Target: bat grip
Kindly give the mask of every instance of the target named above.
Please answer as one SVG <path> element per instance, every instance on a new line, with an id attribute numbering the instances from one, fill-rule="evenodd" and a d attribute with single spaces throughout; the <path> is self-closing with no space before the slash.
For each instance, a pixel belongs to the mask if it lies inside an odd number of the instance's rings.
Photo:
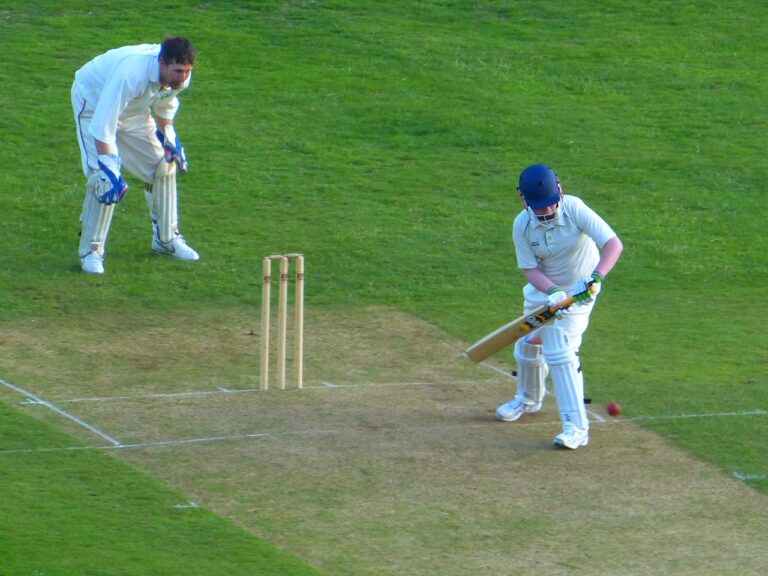
<path id="1" fill-rule="evenodd" d="M 567 308 L 574 304 L 576 295 L 567 298 L 562 301 L 555 306 L 548 309 L 553 312 L 565 308 Z M 588 291 L 594 293 L 596 289 L 594 286 L 595 281 L 590 281 L 587 285 L 587 290 L 579 294 L 582 294 Z"/>

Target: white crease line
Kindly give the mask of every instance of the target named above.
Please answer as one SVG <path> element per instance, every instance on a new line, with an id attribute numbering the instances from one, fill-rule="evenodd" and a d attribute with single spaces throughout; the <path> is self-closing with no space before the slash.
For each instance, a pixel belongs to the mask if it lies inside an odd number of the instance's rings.
<path id="1" fill-rule="evenodd" d="M 473 424 L 459 424 L 439 426 L 417 427 L 383 427 L 375 429 L 345 428 L 340 429 L 318 430 L 314 429 L 277 432 L 260 432 L 245 434 L 236 434 L 186 439 L 154 441 L 106 446 L 76 446 L 56 448 L 22 449 L 0 450 L 0 456 L 9 454 L 85 450 L 139 449 L 178 446 L 226 441 L 247 440 L 261 438 L 276 438 L 290 436 L 318 436 L 351 433 L 398 433 L 411 430 L 432 431 L 459 429 L 473 429 L 491 426 L 501 426 L 497 420 L 489 420 Z M 669 420 L 693 418 L 750 416 L 768 415 L 768 410 L 750 410 L 731 412 L 675 415 L 648 417 L 638 417 L 630 419 L 616 419 L 594 423 L 609 425 L 644 421 L 649 420 Z M 538 422 L 519 422 L 506 428 L 523 426 L 527 427 L 550 426 L 555 425 L 559 422 L 550 420 Z"/>
<path id="2" fill-rule="evenodd" d="M 0 450 L 0 457 L 7 454 L 40 452 L 52 452 L 86 450 L 137 449 L 188 445 L 215 442 L 240 440 L 297 435 L 306 435 L 317 436 L 329 434 L 338 434 L 350 431 L 349 429 L 335 430 L 313 430 L 278 432 L 261 432 L 245 434 L 237 434 L 175 440 L 166 440 L 98 446 L 75 446 L 55 448 L 25 449 Z"/>
<path id="3" fill-rule="evenodd" d="M 690 414 L 683 414 L 671 416 L 640 416 L 632 418 L 618 418 L 614 419 L 615 423 L 650 421 L 660 420 L 683 419 L 705 418 L 718 417 L 748 416 L 759 415 L 768 415 L 768 410 L 755 409 L 741 411 L 714 413 Z"/>
<path id="4" fill-rule="evenodd" d="M 77 417 L 59 408 L 53 404 L 38 397 L 1 379 L 0 383 L 10 389 L 20 394 L 24 395 L 29 403 L 40 404 L 60 415 L 83 427 L 117 447 L 121 447 L 121 442 L 112 437 Z"/>
<path id="5" fill-rule="evenodd" d="M 316 390 L 325 389 L 349 389 L 356 388 L 360 389 L 367 388 L 406 387 L 424 387 L 435 386 L 456 385 L 479 384 L 482 382 L 470 381 L 451 381 L 447 383 L 425 382 L 401 382 L 379 383 L 355 384 L 338 384 L 326 381 L 322 381 L 320 385 L 313 385 L 303 386 L 303 389 L 312 389 Z"/>
<path id="6" fill-rule="evenodd" d="M 259 393 L 270 392 L 274 390 L 262 390 L 258 388 L 247 388 L 239 389 L 218 387 L 213 390 L 193 391 L 169 393 L 153 393 L 134 395 L 72 398 L 54 400 L 58 404 L 94 402 L 104 402 L 149 399 L 164 399 L 184 397 L 204 396 L 224 394 Z M 358 384 L 337 384 L 324 381 L 319 385 L 303 386 L 303 390 L 318 390 L 360 388 L 413 387 L 455 385 L 459 386 L 474 385 L 485 385 L 501 382 L 497 380 L 479 381 L 475 380 L 466 381 L 432 382 L 401 382 Z M 289 391 L 299 391 L 295 388 L 289 388 L 285 390 L 276 390 L 282 393 Z"/>
<path id="7" fill-rule="evenodd" d="M 508 370 L 503 369 L 489 362 L 484 361 L 479 363 L 482 366 L 502 374 L 508 378 L 516 381 L 517 379 L 515 374 Z"/>
<path id="8" fill-rule="evenodd" d="M 764 480 L 767 476 L 763 474 L 745 474 L 738 471 L 732 471 L 733 476 L 742 481 Z"/>
<path id="9" fill-rule="evenodd" d="M 586 410 L 587 413 L 590 417 L 590 421 L 596 421 L 602 423 L 606 422 L 606 419 L 600 414 L 594 412 L 590 410 Z"/>
<path id="10" fill-rule="evenodd" d="M 153 393 L 136 395 L 93 397 L 86 397 L 66 399 L 60 399 L 55 402 L 60 404 L 67 403 L 98 402 L 150 399 L 162 399 L 182 397 L 204 396 L 211 395 L 241 393 L 259 391 L 259 388 L 249 389 L 226 389 L 218 388 L 214 390 L 199 391 L 189 392 L 165 393 Z"/>

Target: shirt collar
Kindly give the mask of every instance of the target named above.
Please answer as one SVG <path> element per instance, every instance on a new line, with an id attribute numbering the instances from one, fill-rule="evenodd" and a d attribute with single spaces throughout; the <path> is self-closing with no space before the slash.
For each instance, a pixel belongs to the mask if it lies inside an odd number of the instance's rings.
<path id="1" fill-rule="evenodd" d="M 160 68 L 159 55 L 154 61 L 153 65 L 150 71 L 150 81 L 156 83 L 160 83 Z"/>

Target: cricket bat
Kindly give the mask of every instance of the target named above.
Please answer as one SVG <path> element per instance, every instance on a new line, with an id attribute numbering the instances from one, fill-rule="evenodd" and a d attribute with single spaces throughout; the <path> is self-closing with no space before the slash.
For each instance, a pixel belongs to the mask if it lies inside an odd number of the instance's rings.
<path id="1" fill-rule="evenodd" d="M 486 336 L 468 348 L 464 353 L 469 359 L 475 362 L 481 362 L 501 350 L 513 344 L 519 339 L 534 330 L 552 322 L 556 317 L 558 309 L 570 307 L 574 302 L 575 297 L 571 296 L 561 302 L 555 307 L 544 305 L 530 313 L 523 315 L 508 323 Z M 588 290 L 592 291 L 591 284 Z"/>

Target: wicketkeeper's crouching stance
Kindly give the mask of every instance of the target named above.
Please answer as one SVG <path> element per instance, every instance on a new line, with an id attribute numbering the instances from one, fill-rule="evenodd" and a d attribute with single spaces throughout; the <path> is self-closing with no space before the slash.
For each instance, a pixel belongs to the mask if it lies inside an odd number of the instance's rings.
<path id="1" fill-rule="evenodd" d="M 177 201 L 176 175 L 188 169 L 185 151 L 175 133 L 173 119 L 179 106 L 177 95 L 189 85 L 196 54 L 190 40 L 176 36 L 158 44 L 128 46 L 108 51 L 92 60 L 77 71 L 72 89 L 72 103 L 78 134 L 83 170 L 87 178 L 86 193 L 81 216 L 81 232 L 79 255 L 83 271 L 102 275 L 106 242 L 115 206 L 126 194 L 128 186 L 122 174 L 123 167 L 143 182 L 154 232 L 151 247 L 154 252 L 187 261 L 199 260 L 199 256 L 186 242 L 179 232 Z"/>
<path id="2" fill-rule="evenodd" d="M 523 290 L 525 313 L 530 314 L 544 305 L 554 310 L 572 296 L 576 302 L 571 306 L 558 309 L 556 319 L 532 331 L 515 343 L 518 388 L 515 398 L 498 407 L 496 414 L 500 420 L 515 421 L 525 414 L 540 411 L 545 394 L 545 378 L 551 377 L 562 423 L 562 432 L 553 439 L 556 446 L 575 449 L 588 444 L 589 423 L 584 404 L 584 385 L 578 353 L 602 281 L 615 265 L 623 249 L 622 243 L 606 222 L 577 197 L 563 194 L 560 182 L 552 169 L 544 165 L 531 165 L 520 174 L 518 190 L 525 209 L 514 220 L 513 233 L 518 267 L 522 269 L 528 282 Z"/>

